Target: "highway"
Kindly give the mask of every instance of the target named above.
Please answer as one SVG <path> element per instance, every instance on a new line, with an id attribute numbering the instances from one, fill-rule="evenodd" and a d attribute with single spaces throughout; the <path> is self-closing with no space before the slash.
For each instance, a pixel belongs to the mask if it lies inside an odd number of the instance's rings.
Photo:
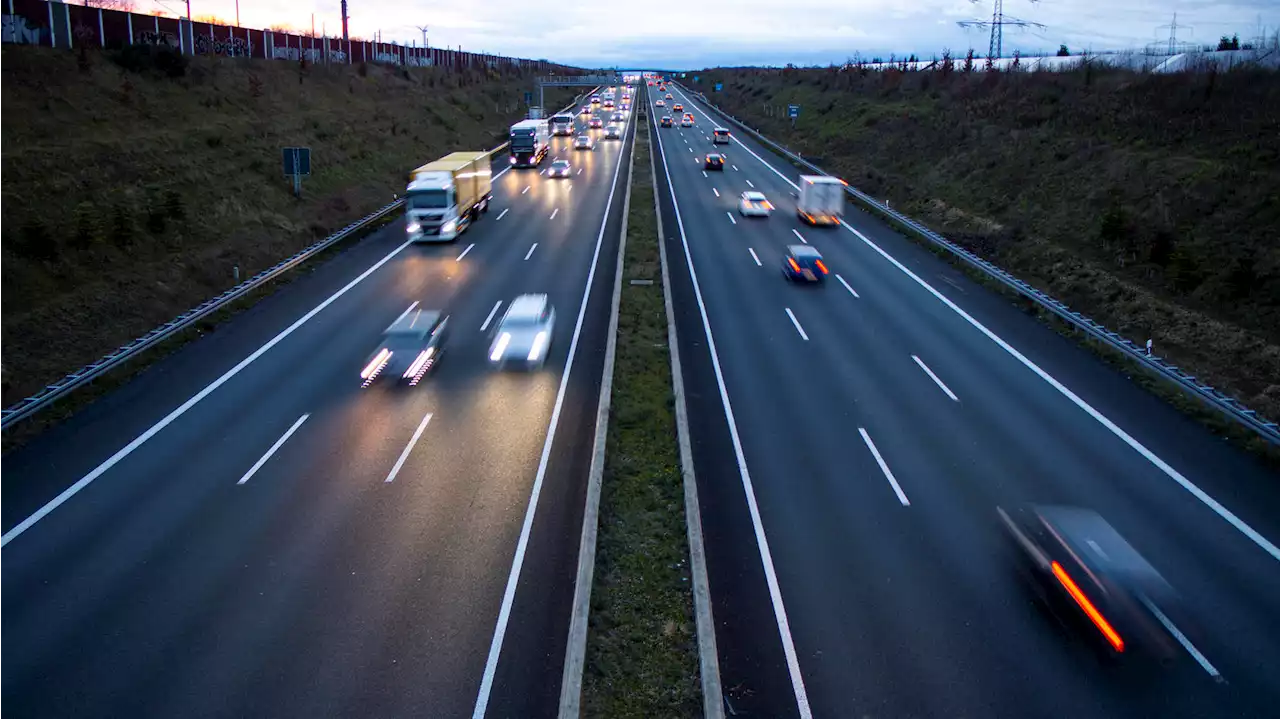
<path id="1" fill-rule="evenodd" d="M 867 214 L 849 206 L 844 227 L 811 229 L 794 216 L 797 169 L 736 129 L 731 146 L 712 146 L 713 110 L 673 85 L 667 90 L 696 116 L 694 128 L 653 129 L 659 149 L 658 183 L 691 428 L 722 682 L 731 717 L 956 717 L 1274 716 L 1280 685 L 1280 477 L 1142 390 L 1123 375 Z M 1095 508 L 1179 590 L 1197 624 L 1181 628 L 1194 650 L 1154 674 L 1109 666 L 1041 610 L 1016 572 L 995 508 L 1028 501 Z M 779 273 L 785 246 L 802 242 L 820 249 L 833 275 L 820 287 L 791 285 Z M 778 208 L 769 219 L 745 219 L 735 212 L 741 191 L 764 192 Z M 703 172 L 702 155 L 720 150 L 729 160 L 723 172 Z"/>
<path id="2" fill-rule="evenodd" d="M 406 245 L 400 220 L 320 265 L 3 459 L 3 710 L 6 717 L 403 716 L 550 716 L 557 707 L 597 404 L 633 127 L 620 142 L 599 140 L 594 151 L 573 151 L 570 138 L 556 138 L 542 169 L 561 156 L 575 166 L 570 180 L 549 180 L 536 170 L 506 170 L 505 152 L 496 159 L 492 209 L 454 244 Z M 361 390 L 359 372 L 386 327 L 412 305 L 446 312 L 452 333 L 438 366 L 415 388 L 380 384 Z M 487 366 L 488 333 L 512 298 L 524 292 L 547 292 L 558 316 L 548 361 L 541 371 L 497 373 Z M 430 158 L 410 158 L 405 172 Z"/>

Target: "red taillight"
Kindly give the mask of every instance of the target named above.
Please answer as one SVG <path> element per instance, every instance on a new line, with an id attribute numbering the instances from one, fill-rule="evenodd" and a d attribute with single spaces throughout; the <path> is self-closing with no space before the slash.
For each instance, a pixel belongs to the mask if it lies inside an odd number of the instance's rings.
<path id="1" fill-rule="evenodd" d="M 788 258 L 788 262 L 794 272 L 799 273 L 800 269 L 796 261 L 792 258 Z"/>
<path id="2" fill-rule="evenodd" d="M 1123 640 L 1066 572 L 1058 562 L 1054 561 L 1051 566 L 1054 575 L 1095 625 L 1104 635 L 1117 652 L 1123 652 L 1124 644 Z"/>
<path id="3" fill-rule="evenodd" d="M 829 274 L 828 270 L 824 263 L 820 260 L 817 260 L 815 263 L 820 270 L 821 270 L 823 274 Z"/>

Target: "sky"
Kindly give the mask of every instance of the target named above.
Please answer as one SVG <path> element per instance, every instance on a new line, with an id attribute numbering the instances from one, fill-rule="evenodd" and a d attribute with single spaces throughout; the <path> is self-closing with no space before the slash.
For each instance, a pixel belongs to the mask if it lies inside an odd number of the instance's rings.
<path id="1" fill-rule="evenodd" d="M 856 56 L 888 58 L 890 54 L 930 57 L 949 47 L 958 56 L 971 47 L 985 55 L 990 31 L 961 29 L 955 21 L 991 18 L 992 0 L 682 0 L 647 3 L 610 2 L 606 0 L 349 0 L 351 34 L 369 38 L 380 31 L 384 40 L 421 44 L 424 36 L 417 26 L 428 25 L 427 42 L 432 46 L 552 60 L 582 67 L 693 69 L 727 65 L 836 64 Z M 1138 49 L 1157 40 L 1167 44 L 1175 12 L 1179 28 L 1177 40 L 1213 45 L 1221 35 L 1238 33 L 1244 42 L 1264 31 L 1268 37 L 1280 27 L 1280 3 L 1275 0 L 1128 0 L 1120 4 L 1112 0 L 1005 0 L 1005 15 L 1043 24 L 1046 28 L 1005 28 L 1004 53 L 1054 52 L 1064 43 L 1073 51 Z M 240 25 L 248 27 L 287 25 L 309 29 L 314 14 L 316 32 L 341 33 L 339 0 L 240 0 Z M 214 15 L 234 22 L 237 0 L 190 0 L 193 16 Z M 167 8 L 184 15 L 185 0 L 133 0 L 139 11 Z"/>

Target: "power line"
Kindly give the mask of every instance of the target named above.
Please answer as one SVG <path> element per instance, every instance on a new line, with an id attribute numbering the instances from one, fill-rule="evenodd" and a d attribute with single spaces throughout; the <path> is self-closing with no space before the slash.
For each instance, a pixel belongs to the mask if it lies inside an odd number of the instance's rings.
<path id="1" fill-rule="evenodd" d="M 990 29 L 990 36 L 988 58 L 997 58 L 1002 56 L 1002 50 L 1003 28 L 1006 26 L 1024 28 L 1033 27 L 1044 29 L 1048 27 L 1040 23 L 1018 19 L 1003 13 L 1003 0 L 994 0 L 992 17 L 991 21 L 979 20 L 958 21 L 958 25 L 963 28 Z M 1031 0 L 1032 4 L 1039 0 Z M 975 3 L 980 0 L 970 0 Z"/>

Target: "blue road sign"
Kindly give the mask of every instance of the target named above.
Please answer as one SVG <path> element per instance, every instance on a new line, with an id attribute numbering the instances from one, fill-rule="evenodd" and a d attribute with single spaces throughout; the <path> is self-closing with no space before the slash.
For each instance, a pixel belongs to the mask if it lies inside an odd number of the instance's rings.
<path id="1" fill-rule="evenodd" d="M 791 118 L 797 118 L 800 113 L 800 106 L 795 104 L 789 104 L 788 107 L 788 116 Z"/>
<path id="2" fill-rule="evenodd" d="M 696 75 L 695 75 L 693 79 L 693 80 L 695 83 L 699 82 L 700 77 Z"/>
<path id="3" fill-rule="evenodd" d="M 311 148 L 299 147 L 284 147 L 282 151 L 282 161 L 283 175 L 311 175 Z"/>
<path id="4" fill-rule="evenodd" d="M 714 90 L 718 92 L 722 90 L 723 84 L 724 83 L 717 82 L 716 84 L 715 82 Z"/>

